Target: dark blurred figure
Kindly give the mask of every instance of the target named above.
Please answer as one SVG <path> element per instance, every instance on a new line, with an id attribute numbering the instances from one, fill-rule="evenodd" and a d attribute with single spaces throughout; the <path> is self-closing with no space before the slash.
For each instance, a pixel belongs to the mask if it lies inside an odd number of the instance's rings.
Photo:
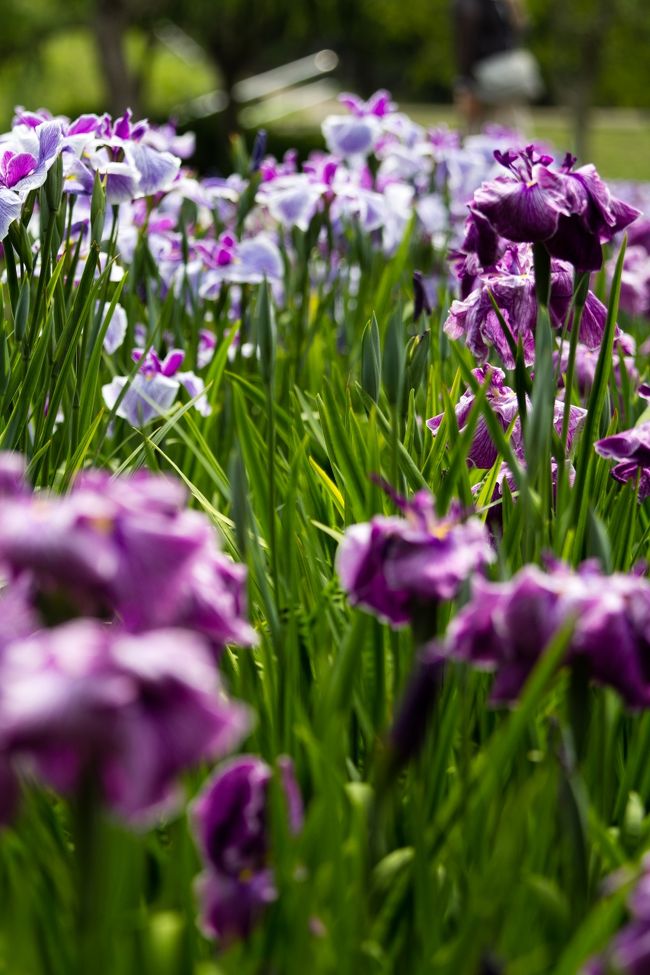
<path id="1" fill-rule="evenodd" d="M 454 89 L 455 103 L 469 132 L 478 131 L 487 121 L 494 121 L 516 129 L 525 128 L 525 106 L 541 93 L 542 87 L 538 66 L 534 58 L 522 45 L 526 19 L 520 0 L 452 0 L 452 7 L 458 74 Z"/>

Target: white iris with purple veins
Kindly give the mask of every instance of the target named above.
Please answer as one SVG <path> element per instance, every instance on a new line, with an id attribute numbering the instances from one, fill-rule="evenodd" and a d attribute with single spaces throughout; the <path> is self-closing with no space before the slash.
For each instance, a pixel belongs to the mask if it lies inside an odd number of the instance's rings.
<path id="1" fill-rule="evenodd" d="M 184 357 L 184 351 L 172 349 L 162 361 L 153 349 L 146 353 L 140 347 L 132 351 L 132 358 L 141 365 L 131 382 L 127 376 L 118 376 L 102 387 L 104 401 L 109 409 L 115 409 L 116 415 L 126 420 L 134 427 L 141 427 L 167 412 L 173 406 L 182 384 L 194 401 L 194 408 L 204 416 L 210 415 L 211 409 L 204 392 L 203 380 L 190 371 L 180 372 Z"/>

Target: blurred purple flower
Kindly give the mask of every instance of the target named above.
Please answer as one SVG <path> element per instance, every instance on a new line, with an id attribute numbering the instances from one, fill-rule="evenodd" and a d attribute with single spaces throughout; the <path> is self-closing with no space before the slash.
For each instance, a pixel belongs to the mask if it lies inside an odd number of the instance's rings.
<path id="1" fill-rule="evenodd" d="M 394 766 L 400 768 L 417 756 L 423 744 L 428 726 L 432 716 L 443 685 L 445 658 L 443 649 L 433 642 L 419 654 L 401 700 L 397 708 L 389 734 L 389 743 L 392 753 L 390 757 Z"/>
<path id="2" fill-rule="evenodd" d="M 269 792 L 272 776 L 272 769 L 257 756 L 245 755 L 230 761 L 221 767 L 200 794 L 193 807 L 194 829 L 207 869 L 199 880 L 199 896 L 202 902 L 203 923 L 207 932 L 226 942 L 247 937 L 267 904 L 277 898 L 272 869 L 269 865 Z M 279 758 L 278 765 L 287 807 L 289 828 L 294 835 L 301 830 L 303 817 L 302 800 L 289 758 Z"/>
<path id="3" fill-rule="evenodd" d="M 212 870 L 204 871 L 196 881 L 196 893 L 201 906 L 201 926 L 206 937 L 218 939 L 220 943 L 226 946 L 238 940 L 246 939 L 250 935 L 269 905 L 276 901 L 278 896 L 272 869 L 263 869 L 249 875 L 235 877 Z"/>
<path id="4" fill-rule="evenodd" d="M 593 679 L 616 689 L 631 707 L 650 706 L 650 671 L 646 665 L 650 646 L 650 582 L 633 575 L 604 575 L 594 563 L 584 563 L 577 572 L 558 563 L 545 572 L 533 565 L 524 566 L 509 582 L 494 583 L 475 576 L 472 585 L 472 598 L 451 623 L 446 644 L 449 656 L 467 661 L 479 667 L 497 671 L 492 690 L 493 702 L 512 702 L 517 698 L 525 681 L 552 637 L 565 622 L 572 620 L 575 626 L 565 662 L 582 661 Z"/>
<path id="5" fill-rule="evenodd" d="M 576 349 L 574 380 L 582 397 L 586 396 L 592 388 L 600 349 L 591 349 L 579 342 Z M 639 377 L 634 358 L 635 344 L 631 336 L 621 332 L 614 341 L 613 375 L 617 385 L 620 390 L 622 382 L 621 367 L 619 354 L 622 358 L 624 367 L 631 383 L 637 382 Z M 564 389 L 564 376 L 568 368 L 569 350 L 568 343 L 564 342 L 561 353 L 554 353 L 554 365 L 560 370 L 559 388 Z"/>
<path id="6" fill-rule="evenodd" d="M 256 636 L 246 619 L 245 568 L 220 553 L 213 528 L 203 514 L 184 510 L 185 492 L 178 481 L 145 473 L 115 479 L 99 471 L 82 474 L 66 497 L 44 495 L 5 501 L 0 510 L 0 560 L 16 579 L 28 578 L 42 612 L 53 614 L 55 619 L 82 614 L 113 620 L 116 616 L 129 631 L 174 627 L 194 630 L 206 636 L 217 653 L 227 643 L 251 644 Z"/>
<path id="7" fill-rule="evenodd" d="M 116 352 L 123 344 L 126 334 L 128 322 L 126 312 L 122 306 L 118 304 L 114 308 L 109 322 L 104 335 L 103 346 L 105 351 L 110 355 Z M 95 303 L 95 314 L 99 316 L 101 324 L 103 325 L 109 312 L 110 306 L 107 302 L 102 307 L 99 301 Z"/>
<path id="8" fill-rule="evenodd" d="M 329 151 L 340 158 L 355 161 L 363 159 L 373 151 L 381 134 L 381 125 L 378 117 L 372 114 L 359 116 L 330 115 L 322 122 L 322 131 Z"/>
<path id="9" fill-rule="evenodd" d="M 379 89 L 366 101 L 364 101 L 354 94 L 346 92 L 340 94 L 338 98 L 339 102 L 349 109 L 354 116 L 361 118 L 371 116 L 382 118 L 391 113 L 395 112 L 397 107 L 391 98 L 390 92 L 384 89 Z"/>
<path id="10" fill-rule="evenodd" d="M 16 772 L 34 774 L 39 780 L 63 793 L 73 793 L 93 782 L 98 798 L 126 820 L 147 820 L 176 803 L 176 780 L 181 773 L 198 763 L 223 757 L 241 741 L 251 725 L 247 708 L 225 699 L 209 649 L 196 634 L 178 631 L 156 631 L 134 637 L 94 621 L 82 620 L 40 632 L 7 648 L 0 663 L 0 752 Z"/>

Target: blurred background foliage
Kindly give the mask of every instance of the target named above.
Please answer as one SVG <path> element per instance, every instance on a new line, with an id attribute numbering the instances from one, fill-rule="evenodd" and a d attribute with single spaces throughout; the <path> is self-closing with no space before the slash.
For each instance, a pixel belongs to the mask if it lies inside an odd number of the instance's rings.
<path id="1" fill-rule="evenodd" d="M 238 127 L 254 127 L 232 94 L 239 81 L 328 47 L 339 57 L 335 79 L 338 89 L 351 88 L 367 95 L 378 87 L 388 87 L 401 103 L 437 106 L 424 115 L 427 122 L 449 117 L 442 106 L 450 105 L 454 70 L 449 0 L 208 0 L 0 0 L 0 116 L 7 127 L 14 105 L 45 106 L 71 116 L 90 110 L 119 112 L 129 104 L 137 114 L 161 120 L 171 115 L 199 133 L 199 163 L 204 170 L 228 165 L 223 155 L 224 136 Z M 528 43 L 539 59 L 547 86 L 543 106 L 550 110 L 536 122 L 535 135 L 557 137 L 582 151 L 603 152 L 608 175 L 650 177 L 646 148 L 650 148 L 646 111 L 650 111 L 650 6 L 646 0 L 526 0 L 530 24 Z M 313 142 L 319 112 L 291 118 L 292 104 L 272 114 L 272 147 Z M 597 127 L 591 145 L 587 142 L 593 106 L 640 110 L 632 117 L 619 113 L 612 126 Z M 611 135 L 619 161 L 617 173 L 607 159 L 607 142 Z M 328 89 L 322 89 L 307 106 L 327 100 Z"/>

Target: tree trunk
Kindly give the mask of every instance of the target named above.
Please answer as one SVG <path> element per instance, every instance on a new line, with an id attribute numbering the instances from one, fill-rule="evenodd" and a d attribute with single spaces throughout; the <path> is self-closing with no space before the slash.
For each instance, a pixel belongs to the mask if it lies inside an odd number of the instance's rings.
<path id="1" fill-rule="evenodd" d="M 105 86 L 105 98 L 108 109 L 114 116 L 122 114 L 126 108 L 131 108 L 136 116 L 140 113 L 138 81 L 129 69 L 126 57 L 125 42 L 127 29 L 129 25 L 128 8 L 123 0 L 96 0 L 92 25 Z"/>

